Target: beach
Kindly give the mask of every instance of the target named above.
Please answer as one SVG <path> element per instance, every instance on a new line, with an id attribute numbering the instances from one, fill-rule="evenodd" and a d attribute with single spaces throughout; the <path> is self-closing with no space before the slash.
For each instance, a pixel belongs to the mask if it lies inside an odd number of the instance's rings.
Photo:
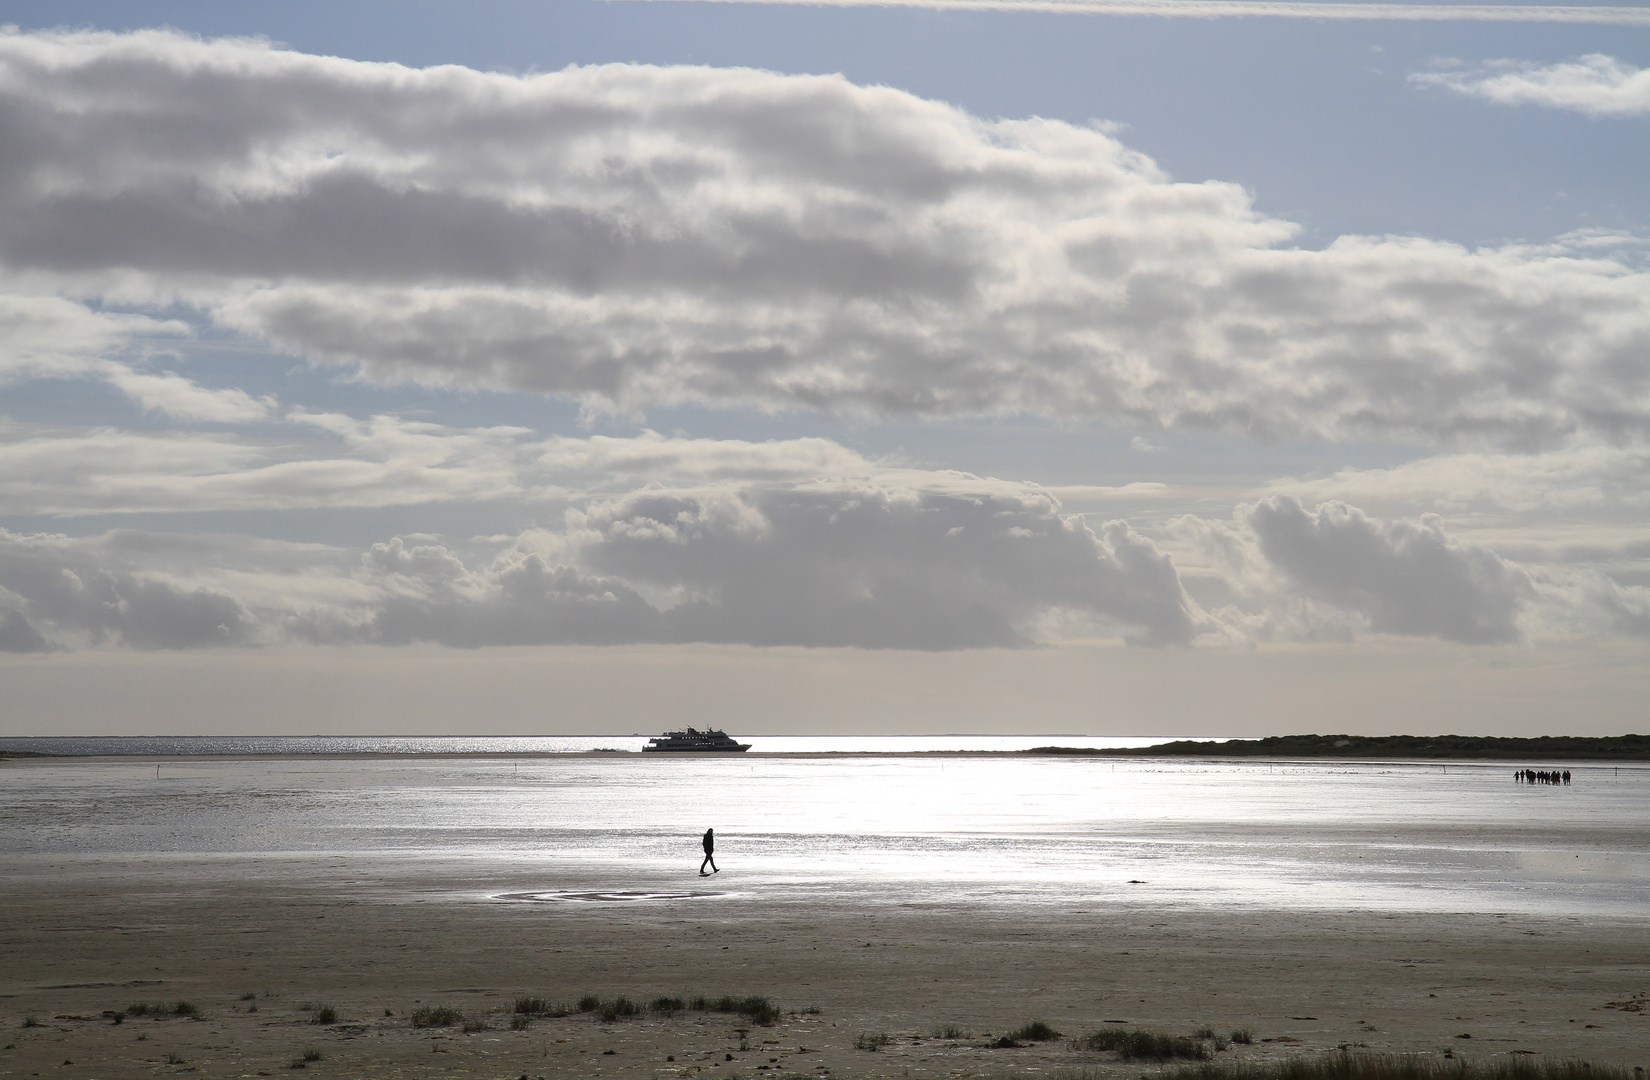
<path id="1" fill-rule="evenodd" d="M 1073 827 L 1067 820 L 1002 828 L 982 795 L 979 829 L 934 832 L 927 819 L 894 836 L 832 831 L 854 817 L 818 822 L 822 847 L 744 844 L 765 799 L 816 764 L 745 761 L 746 777 L 773 774 L 744 811 L 724 797 L 723 873 L 700 879 L 693 835 L 672 836 L 605 859 L 600 831 L 647 831 L 635 807 L 602 802 L 653 764 L 580 760 L 533 766 L 547 771 L 524 783 L 517 761 L 418 764 L 441 815 L 467 805 L 476 819 L 441 840 L 393 843 L 373 817 L 384 808 L 383 783 L 408 784 L 400 765 L 372 780 L 346 763 L 164 762 L 184 776 L 173 789 L 141 794 L 130 763 L 7 763 L 0 1015 L 7 1027 L 0 1076 L 278 1075 L 313 1050 L 312 1075 L 549 1077 L 698 1075 L 987 1076 L 1091 1071 L 1134 1077 L 1157 1068 L 1058 1040 L 995 1050 L 986 1045 L 1036 1019 L 1073 1038 L 1113 1025 L 1175 1034 L 1252 1032 L 1253 1042 L 1210 1053 L 1265 1058 L 1340 1048 L 1648 1064 L 1650 923 L 1632 851 L 1634 823 L 1565 818 L 1540 836 L 1519 816 L 1487 848 L 1507 847 L 1537 881 L 1527 903 L 1481 903 L 1414 883 L 1411 903 L 1393 902 L 1395 865 L 1362 879 L 1325 857 L 1322 897 L 1206 888 L 1207 853 L 1186 852 L 1193 886 L 1176 890 L 1177 860 L 1134 854 L 1084 877 L 1055 857 L 1088 858 L 1083 848 L 1017 854 Z M 767 996 L 781 1011 L 771 1027 L 734 1014 L 692 1009 L 605 1021 L 593 1011 L 510 1021 L 520 996 L 575 1006 L 580 997 Z M 501 806 L 519 801 L 523 784 L 539 783 L 588 828 L 482 843 L 488 777 Z M 1256 878 L 1289 876 L 1275 836 L 1281 817 L 1234 814 L 1219 842 L 1269 853 Z M 1053 787 L 1097 779 L 1067 763 L 1035 763 L 1027 775 L 998 769 L 1006 785 Z M 663 799 L 689 799 L 706 779 L 736 782 L 729 762 L 670 773 Z M 1586 855 L 1605 901 L 1580 910 L 1593 885 L 1545 864 L 1568 847 Z M 412 1013 L 444 1005 L 470 1024 L 416 1028 Z M 968 861 L 995 858 L 936 882 L 933 848 Z M 182 1001 L 195 1015 L 135 1015 L 129 1006 Z M 1188 825 L 1158 820 L 1128 829 L 1138 842 Z M 1635 778 L 1598 806 L 1634 806 L 1643 782 Z M 1310 848 L 1343 844 L 1346 825 L 1327 820 Z M 99 814 L 162 816 L 170 802 L 177 820 L 104 824 Z M 309 850 L 296 850 L 287 830 L 314 821 Z M 1524 893 L 1481 888 L 1479 898 L 1501 902 Z M 1429 840 L 1426 860 L 1463 845 Z M 321 1005 L 335 1009 L 336 1023 L 311 1023 Z M 337 816 L 355 804 L 358 836 Z M 247 801 L 270 807 L 243 821 Z M 835 865 L 807 868 L 824 851 Z M 896 775 L 917 765 L 891 758 Z"/>

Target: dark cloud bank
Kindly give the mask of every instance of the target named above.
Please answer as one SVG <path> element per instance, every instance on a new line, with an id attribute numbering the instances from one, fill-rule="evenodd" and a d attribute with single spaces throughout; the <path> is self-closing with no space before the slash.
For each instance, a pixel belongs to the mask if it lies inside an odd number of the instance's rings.
<path id="1" fill-rule="evenodd" d="M 390 540 L 359 554 L 231 537 L 181 538 L 122 531 L 90 539 L 0 533 L 0 649 L 22 652 L 111 641 L 142 649 L 290 642 L 404 644 L 431 642 L 458 647 L 571 643 L 704 642 L 929 650 L 1024 645 L 1076 636 L 1120 636 L 1139 645 L 1171 645 L 1320 636 L 1321 626 L 1483 645 L 1587 627 L 1634 635 L 1646 624 L 1644 600 L 1603 581 L 1542 582 L 1488 550 L 1451 539 L 1438 522 L 1382 522 L 1338 503 L 1309 510 L 1281 496 L 1241 510 L 1219 540 L 1255 555 L 1251 566 L 1231 569 L 1228 590 L 1244 600 L 1209 610 L 1189 596 L 1170 557 L 1120 521 L 1093 530 L 1043 495 L 963 495 L 864 485 L 815 485 L 709 493 L 646 492 L 572 513 L 562 531 L 523 533 L 482 565 L 470 566 L 443 545 Z"/>

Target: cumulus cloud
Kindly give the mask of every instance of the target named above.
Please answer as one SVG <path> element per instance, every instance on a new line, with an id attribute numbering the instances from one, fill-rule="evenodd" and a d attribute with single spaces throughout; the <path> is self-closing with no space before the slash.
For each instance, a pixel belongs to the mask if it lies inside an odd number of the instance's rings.
<path id="1" fill-rule="evenodd" d="M 0 611 L 4 611 L 4 641 L 9 651 L 41 651 L 53 647 L 39 631 L 42 626 L 93 644 L 111 641 L 139 648 L 184 648 L 247 643 L 252 629 L 248 614 L 236 599 L 220 591 L 178 583 L 161 574 L 129 570 L 114 559 L 108 545 L 74 541 L 61 537 L 20 536 L 0 529 Z"/>
<path id="2" fill-rule="evenodd" d="M 1527 565 L 1450 534 L 1439 518 L 1381 519 L 1339 502 L 1308 507 L 1281 494 L 1242 507 L 1230 520 L 1184 516 L 1158 541 L 1117 520 L 1092 528 L 1040 488 L 934 473 L 927 485 L 885 474 L 874 480 L 717 484 L 676 490 L 649 485 L 621 497 L 588 499 L 556 527 L 456 542 L 417 536 L 394 538 L 362 550 L 233 536 L 187 536 L 126 530 L 85 538 L 0 532 L 0 652 L 105 643 L 152 649 L 283 643 L 482 646 L 696 642 L 934 650 L 1025 645 L 1101 635 L 1151 645 L 1347 640 L 1370 633 L 1491 644 L 1571 636 L 1650 637 L 1650 589 L 1629 569 L 1647 555 L 1643 542 Z"/>
<path id="3" fill-rule="evenodd" d="M 531 643 L 653 641 L 936 649 L 1027 645 L 1039 620 L 1059 611 L 1085 616 L 1091 625 L 1149 644 L 1189 643 L 1199 620 L 1169 560 L 1120 521 L 1097 532 L 1059 513 L 1055 501 L 1036 490 L 966 496 L 885 485 L 817 483 L 702 492 L 649 490 L 573 512 L 563 533 L 525 533 L 483 570 L 473 570 L 439 545 L 378 544 L 366 557 L 363 572 L 387 592 L 387 599 L 347 634 L 390 643 L 430 641 L 459 646 Z"/>
<path id="4" fill-rule="evenodd" d="M 1040 492 L 967 495 L 863 485 L 804 485 L 749 494 L 689 495 L 643 493 L 578 515 L 574 531 L 585 536 L 583 555 L 594 569 L 657 589 L 676 600 L 669 612 L 680 636 L 694 640 L 933 648 L 1020 645 L 1034 617 L 1064 608 L 1112 621 L 1138 640 L 1155 644 L 1186 644 L 1196 631 L 1196 618 L 1170 561 L 1122 522 L 1107 523 L 1099 533 L 1058 513 L 1058 503 Z"/>
<path id="5" fill-rule="evenodd" d="M 1457 542 L 1447 535 L 1439 518 L 1430 514 L 1418 522 L 1382 522 L 1342 503 L 1327 503 L 1310 512 L 1292 498 L 1272 497 L 1250 508 L 1246 519 L 1267 562 L 1315 598 L 1364 617 L 1374 631 L 1435 637 L 1472 644 L 1511 642 L 1521 638 L 1516 616 L 1533 591 L 1527 573 L 1487 549 Z"/>
<path id="6" fill-rule="evenodd" d="M 1497 104 L 1512 106 L 1528 104 L 1577 112 L 1596 117 L 1626 117 L 1650 115 L 1650 69 L 1641 69 L 1604 54 L 1593 53 L 1559 63 L 1546 65 L 1507 59 L 1490 61 L 1470 70 L 1411 74 L 1410 80 L 1420 85 L 1437 86 Z"/>
<path id="7" fill-rule="evenodd" d="M 1345 237 L 1321 251 L 1287 247 L 1296 226 L 1264 215 L 1231 183 L 1177 183 L 1104 131 L 1045 120 L 990 121 L 891 89 L 739 69 L 602 66 L 521 78 L 451 67 L 421 70 L 288 53 L 264 44 L 149 33 L 0 35 L 0 111 L 7 134 L 0 180 L 0 262 L 16 277 L 80 300 L 189 304 L 220 324 L 321 362 L 355 364 L 371 378 L 536 391 L 621 410 L 678 402 L 933 415 L 1025 412 L 1263 435 L 1406 437 L 1542 446 L 1584 432 L 1639 433 L 1650 423 L 1650 289 L 1645 275 L 1598 244 L 1476 250 L 1420 239 Z"/>
<path id="8" fill-rule="evenodd" d="M 153 647 L 295 640 L 397 644 L 426 640 L 454 646 L 655 641 L 930 649 L 1028 645 L 1051 617 L 1147 644 L 1187 644 L 1200 629 L 1201 615 L 1184 594 L 1171 560 L 1120 521 L 1093 531 L 1038 489 L 980 482 L 966 495 L 954 477 L 934 490 L 866 482 L 739 486 L 707 491 L 648 489 L 571 512 L 562 530 L 532 530 L 506 542 L 496 555 L 469 563 L 443 544 L 396 539 L 371 547 L 352 568 L 334 550 L 222 538 L 194 539 L 125 531 L 89 539 L 0 533 L 0 609 L 59 636 Z"/>
<path id="9" fill-rule="evenodd" d="M 1452 534 L 1438 515 L 1384 519 L 1334 500 L 1309 508 L 1291 496 L 1275 495 L 1240 507 L 1229 521 L 1186 516 L 1173 523 L 1171 550 L 1182 567 L 1187 588 L 1231 638 L 1238 640 L 1349 641 L 1365 633 L 1434 638 L 1474 645 L 1546 640 L 1584 635 L 1637 636 L 1635 613 L 1645 611 L 1645 590 L 1613 580 L 1600 559 L 1631 557 L 1630 550 L 1576 552 L 1579 558 L 1533 566 L 1513 560 L 1495 546 L 1472 542 Z"/>

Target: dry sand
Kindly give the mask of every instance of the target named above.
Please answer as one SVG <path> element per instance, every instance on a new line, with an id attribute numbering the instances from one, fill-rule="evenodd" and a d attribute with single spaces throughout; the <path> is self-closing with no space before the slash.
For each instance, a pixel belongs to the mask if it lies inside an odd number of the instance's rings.
<path id="1" fill-rule="evenodd" d="M 142 856 L 128 859 L 9 858 L 0 869 L 0 1077 L 112 1078 L 183 1074 L 205 1078 L 284 1075 L 308 1048 L 324 1055 L 302 1075 L 384 1077 L 1047 1076 L 1086 1071 L 1132 1078 L 1156 1069 L 1058 1042 L 1017 1049 L 985 1049 L 985 1040 L 1038 1018 L 1072 1036 L 1120 1022 L 1170 1033 L 1251 1028 L 1256 1042 L 1219 1056 L 1267 1057 L 1351 1046 L 1472 1056 L 1524 1054 L 1650 1067 L 1650 1012 L 1609 1007 L 1650 994 L 1650 919 L 1611 923 L 1563 917 L 1155 909 L 907 906 L 813 894 L 783 900 L 742 889 L 736 867 L 703 882 L 688 867 L 679 882 L 577 878 L 553 865 L 535 873 L 458 860 Z M 788 1011 L 774 1027 L 755 1027 L 736 1016 L 691 1012 L 604 1024 L 589 1014 L 539 1020 L 513 1032 L 508 1009 L 519 994 L 572 1002 L 583 995 L 768 995 Z M 658 901 L 538 903 L 490 899 L 521 890 L 664 888 L 726 895 Z M 407 1015 L 421 1005 L 449 1005 L 492 1023 L 487 1031 L 413 1028 Z M 198 1018 L 104 1017 L 133 1003 L 183 1000 L 199 1006 Z M 893 1042 L 876 1053 L 853 1048 L 862 1032 L 888 1033 Z M 310 1024 L 306 1004 L 334 1005 L 339 1024 Z M 932 1037 L 950 1024 L 967 1038 Z"/>

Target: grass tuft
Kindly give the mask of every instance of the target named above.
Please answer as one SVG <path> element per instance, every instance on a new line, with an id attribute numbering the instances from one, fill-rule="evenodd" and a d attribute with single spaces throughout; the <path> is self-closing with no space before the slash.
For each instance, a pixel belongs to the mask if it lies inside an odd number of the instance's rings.
<path id="1" fill-rule="evenodd" d="M 731 1013 L 743 1016 L 760 1026 L 771 1026 L 780 1018 L 780 1011 L 766 996 L 725 996 L 713 999 L 694 998 L 692 1007 L 704 1011 Z"/>
<path id="2" fill-rule="evenodd" d="M 879 1051 L 892 1042 L 892 1038 L 887 1034 L 882 1032 L 862 1032 L 856 1039 L 853 1045 L 855 1049 L 874 1052 Z"/>
<path id="3" fill-rule="evenodd" d="M 1051 1041 L 1062 1037 L 1062 1033 L 1054 1029 L 1042 1021 L 1032 1021 L 1023 1027 L 1011 1033 L 1009 1038 L 1032 1042 Z"/>
<path id="4" fill-rule="evenodd" d="M 686 999 L 668 996 L 655 997 L 645 1004 L 623 996 L 607 999 L 594 994 L 587 994 L 578 999 L 576 1006 L 578 1012 L 596 1013 L 603 1022 L 610 1022 L 650 1011 L 669 1015 L 685 1009 L 736 1014 L 762 1026 L 772 1026 L 781 1016 L 781 1009 L 767 997 L 752 995 L 741 996 L 729 995 L 718 997 L 696 996 Z M 518 999 L 518 1001 L 535 1001 L 539 999 Z M 564 1009 L 556 1015 L 566 1015 Z"/>
<path id="5" fill-rule="evenodd" d="M 199 1015 L 198 1007 L 187 1001 L 181 1000 L 172 1003 L 160 1002 L 145 1003 L 141 1002 L 128 1005 L 125 1012 L 130 1015 L 141 1016 L 145 1015 L 190 1017 Z"/>
<path id="6" fill-rule="evenodd" d="M 464 1019 L 461 1030 L 465 1033 L 474 1033 L 491 1030 L 491 1025 L 488 1020 L 482 1017 L 473 1017 Z"/>
<path id="7" fill-rule="evenodd" d="M 413 1011 L 410 1017 L 412 1025 L 419 1028 L 438 1027 L 445 1027 L 460 1023 L 463 1018 L 459 1010 L 445 1006 L 425 1006 Z"/>
<path id="8" fill-rule="evenodd" d="M 945 1025 L 935 1027 L 932 1032 L 932 1037 L 939 1039 L 956 1040 L 966 1037 L 964 1031 L 955 1025 Z"/>
<path id="9" fill-rule="evenodd" d="M 519 1031 L 527 1029 L 532 1021 L 529 1015 L 521 1013 L 516 1013 L 511 1015 L 510 1028 L 514 1031 Z"/>
<path id="10" fill-rule="evenodd" d="M 330 1005 L 318 1004 L 310 1007 L 310 1023 L 318 1025 L 331 1025 L 336 1023 L 338 1018 L 336 1008 Z"/>
<path id="11" fill-rule="evenodd" d="M 1127 1030 L 1103 1030 L 1092 1033 L 1082 1040 L 1082 1045 L 1089 1050 L 1115 1051 L 1123 1061 L 1144 1060 L 1166 1061 L 1178 1058 L 1194 1060 L 1206 1060 L 1209 1054 L 1202 1040 L 1194 1037 L 1174 1036 L 1131 1029 Z"/>
<path id="12" fill-rule="evenodd" d="M 1344 1052 L 1289 1058 L 1272 1062 L 1247 1061 L 1187 1066 L 1161 1074 L 1163 1080 L 1630 1080 L 1628 1069 L 1573 1060 L 1536 1062 L 1523 1059 L 1490 1059 L 1470 1060 L 1417 1055 L 1390 1055 Z"/>
<path id="13" fill-rule="evenodd" d="M 1252 1044 L 1254 1040 L 1253 1033 L 1250 1029 L 1244 1028 L 1232 1031 L 1229 1036 L 1231 1043 L 1241 1045 L 1248 1045 Z"/>
<path id="14" fill-rule="evenodd" d="M 614 1022 L 621 1018 L 635 1016 L 645 1012 L 644 1006 L 622 995 L 611 999 L 602 999 L 594 995 L 586 995 L 579 1002 L 580 1011 L 597 1013 L 600 1020 L 609 1023 Z"/>

